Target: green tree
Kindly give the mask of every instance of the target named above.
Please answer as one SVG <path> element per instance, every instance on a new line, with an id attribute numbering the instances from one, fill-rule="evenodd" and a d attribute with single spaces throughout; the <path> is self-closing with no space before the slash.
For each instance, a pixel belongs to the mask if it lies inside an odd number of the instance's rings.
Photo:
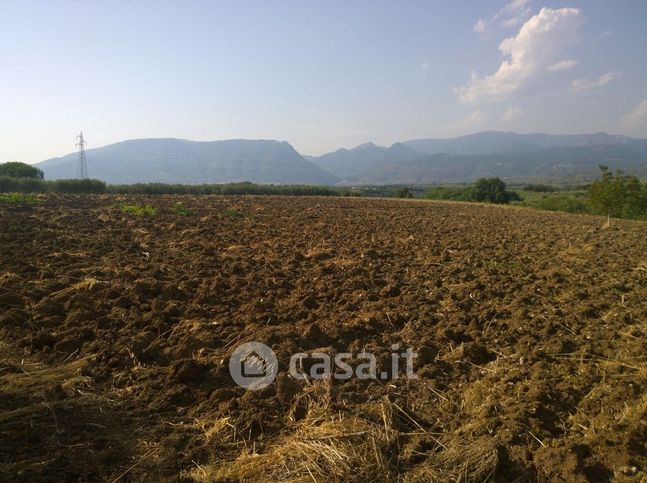
<path id="1" fill-rule="evenodd" d="M 595 213 L 620 218 L 638 218 L 647 215 L 647 184 L 643 185 L 636 176 L 623 174 L 619 169 L 614 176 L 607 166 L 600 165 L 601 179 L 594 181 L 589 188 L 588 195 L 589 203 Z"/>
<path id="2" fill-rule="evenodd" d="M 35 167 L 25 163 L 17 162 L 9 162 L 0 164 L 0 176 L 6 176 L 14 178 L 22 178 L 43 179 L 44 177 L 43 171 Z"/>
<path id="3" fill-rule="evenodd" d="M 507 191 L 506 188 L 506 183 L 496 176 L 492 178 L 481 178 L 477 180 L 473 188 L 473 197 L 474 201 L 497 203 L 502 204 L 506 204 L 513 200 L 517 200 L 518 196 L 516 193 Z"/>
<path id="4" fill-rule="evenodd" d="M 413 198 L 413 195 L 410 190 L 406 187 L 401 187 L 396 193 L 396 197 L 401 198 Z"/>

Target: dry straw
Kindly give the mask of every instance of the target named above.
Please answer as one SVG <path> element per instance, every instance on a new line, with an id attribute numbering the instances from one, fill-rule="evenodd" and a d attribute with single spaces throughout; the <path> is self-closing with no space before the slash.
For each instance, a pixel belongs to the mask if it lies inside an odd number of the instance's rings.
<path id="1" fill-rule="evenodd" d="M 407 468 L 402 453 L 402 444 L 411 434 L 397 430 L 396 423 L 403 417 L 401 408 L 387 399 L 361 406 L 361 413 L 332 407 L 329 382 L 319 381 L 306 387 L 296 399 L 286 418 L 291 422 L 285 432 L 277 437 L 260 452 L 246 444 L 238 457 L 233 460 L 204 466 L 199 465 L 186 476 L 198 482 L 229 481 L 349 482 L 354 481 L 447 481 L 468 482 L 485 481 L 493 475 L 498 463 L 498 452 L 493 439 L 484 438 L 467 444 L 459 438 L 451 437 L 440 443 L 421 463 Z M 228 420 L 226 424 L 216 424 L 208 429 L 209 440 L 214 438 L 214 428 L 231 428 Z M 307 406 L 305 417 L 297 419 L 298 407 Z"/>
<path id="2" fill-rule="evenodd" d="M 0 345 L 0 359 L 5 364 L 17 368 L 21 372 L 9 372 L 0 376 L 0 397 L 24 401 L 25 405 L 19 408 L 4 412 L 0 412 L 0 423 L 12 419 L 46 410 L 51 411 L 52 406 L 62 403 L 58 401 L 47 402 L 48 396 L 57 388 L 68 394 L 73 394 L 77 388 L 87 385 L 91 379 L 81 375 L 81 369 L 88 365 L 89 358 L 75 360 L 52 368 L 36 362 L 27 362 L 14 356 L 9 350 L 7 345 Z M 64 402 L 69 405 L 70 400 Z M 35 399 L 40 401 L 34 403 Z"/>

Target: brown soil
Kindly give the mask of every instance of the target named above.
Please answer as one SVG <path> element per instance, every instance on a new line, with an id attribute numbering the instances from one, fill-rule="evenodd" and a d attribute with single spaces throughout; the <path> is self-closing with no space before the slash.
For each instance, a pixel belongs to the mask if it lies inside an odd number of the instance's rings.
<path id="1" fill-rule="evenodd" d="M 257 480 L 340 481 L 373 479 L 495 481 L 644 481 L 647 472 L 647 223 L 615 221 L 606 229 L 602 218 L 489 206 L 434 202 L 290 197 L 47 196 L 41 204 L 0 206 L 0 481 L 78 480 L 125 481 Z M 415 349 L 417 379 L 299 382 L 286 375 L 290 354 L 321 349 L 330 353 L 372 351 L 387 368 L 392 344 Z M 228 357 L 239 343 L 258 340 L 272 347 L 279 359 L 279 375 L 271 387 L 249 392 L 235 385 L 228 371 Z M 122 213 L 117 204 L 152 204 L 159 212 L 151 217 Z M 178 200 L 196 212 L 183 217 L 170 209 Z"/>

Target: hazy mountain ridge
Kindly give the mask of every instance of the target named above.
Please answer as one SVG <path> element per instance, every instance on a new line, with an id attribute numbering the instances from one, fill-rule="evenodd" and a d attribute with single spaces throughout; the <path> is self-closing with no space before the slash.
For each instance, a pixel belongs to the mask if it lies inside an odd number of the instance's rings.
<path id="1" fill-rule="evenodd" d="M 642 177 L 647 177 L 647 158 L 637 156 L 634 150 L 605 145 L 584 147 L 538 148 L 521 153 L 503 153 L 471 155 L 440 153 L 425 155 L 398 163 L 379 164 L 364 172 L 353 180 L 354 184 L 415 184 L 456 183 L 473 181 L 479 178 L 496 176 L 507 180 L 564 183 L 586 182 L 599 177 L 599 164 L 605 164 Z"/>
<path id="2" fill-rule="evenodd" d="M 333 173 L 341 180 L 349 180 L 359 175 L 364 171 L 374 166 L 376 162 L 389 161 L 383 157 L 389 148 L 377 146 L 372 143 L 366 143 L 351 149 L 341 148 L 333 152 L 316 157 L 311 155 L 309 159 L 326 171 Z"/>
<path id="3" fill-rule="evenodd" d="M 312 162 L 305 159 L 288 143 L 270 140 L 231 140 L 207 142 L 200 142 L 169 138 L 132 140 L 88 150 L 86 154 L 89 176 L 111 183 L 162 182 L 169 183 L 216 183 L 246 181 L 261 183 L 292 184 L 335 184 L 338 179 Z M 38 164 L 48 179 L 71 178 L 76 176 L 77 155 L 73 153 L 63 157 L 51 159 Z"/>
<path id="4" fill-rule="evenodd" d="M 478 133 L 454 138 L 440 139 L 421 139 L 405 141 L 404 144 L 419 152 L 426 154 L 448 153 L 455 154 L 487 154 L 517 152 L 523 152 L 541 148 L 578 147 L 588 147 L 600 145 L 621 146 L 631 148 L 642 154 L 647 155 L 647 139 L 638 139 L 604 133 L 568 135 L 555 135 L 542 133 L 520 134 L 512 132 L 484 131 Z"/>
<path id="5" fill-rule="evenodd" d="M 445 139 L 419 139 L 396 143 L 385 152 L 399 155 L 375 157 L 362 163 L 363 170 L 348 178 L 335 170 L 329 154 L 327 168 L 347 184 L 418 184 L 468 182 L 483 176 L 497 176 L 507 179 L 531 179 L 539 181 L 564 182 L 588 181 L 599 176 L 598 164 L 608 164 L 614 169 L 620 169 L 642 176 L 647 176 L 647 140 L 611 135 L 604 133 L 574 135 L 520 134 L 509 132 L 486 131 L 464 136 Z M 321 157 L 312 159 L 318 163 Z"/>
<path id="6" fill-rule="evenodd" d="M 415 184 L 468 182 L 483 176 L 498 176 L 507 180 L 526 179 L 551 182 L 571 182 L 588 181 L 599 176 L 598 164 L 602 164 L 647 178 L 647 139 L 638 139 L 601 133 L 576 135 L 522 134 L 507 132 L 487 131 L 449 139 L 419 139 L 395 143 L 389 148 L 366 143 L 351 149 L 341 149 L 319 156 L 305 156 L 298 153 L 289 143 L 271 140 L 233 140 L 201 142 L 170 138 L 129 140 L 86 151 L 89 176 L 113 183 L 159 182 L 172 183 L 218 183 L 242 181 L 281 184 Z M 76 177 L 77 154 L 72 154 L 38 163 L 48 179 Z"/>

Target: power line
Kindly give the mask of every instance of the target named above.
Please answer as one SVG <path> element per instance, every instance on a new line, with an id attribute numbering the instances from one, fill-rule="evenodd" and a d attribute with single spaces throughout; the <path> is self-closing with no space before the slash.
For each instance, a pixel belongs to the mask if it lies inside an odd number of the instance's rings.
<path id="1" fill-rule="evenodd" d="M 83 135 L 82 130 L 77 137 L 78 141 L 76 145 L 79 147 L 78 153 L 77 174 L 77 178 L 82 179 L 88 179 L 87 167 L 86 163 L 85 150 L 85 146 L 86 142 Z"/>

